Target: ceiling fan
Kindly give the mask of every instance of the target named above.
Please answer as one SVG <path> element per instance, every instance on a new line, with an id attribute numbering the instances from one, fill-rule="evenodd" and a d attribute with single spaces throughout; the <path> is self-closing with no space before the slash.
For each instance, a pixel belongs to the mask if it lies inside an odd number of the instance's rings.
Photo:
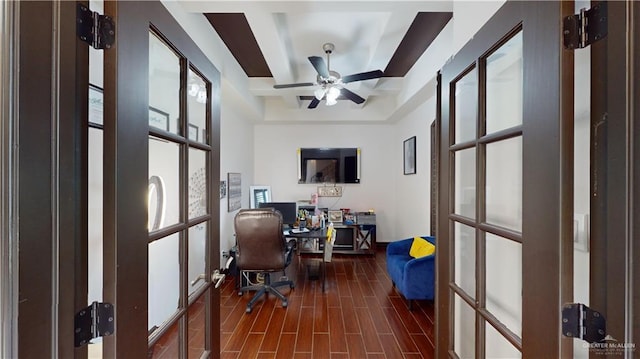
<path id="1" fill-rule="evenodd" d="M 353 92 L 345 88 L 344 84 L 352 82 L 378 78 L 383 77 L 383 72 L 379 70 L 358 73 L 342 77 L 338 72 L 330 70 L 330 55 L 336 47 L 331 43 L 324 43 L 323 49 L 327 56 L 326 64 L 322 57 L 316 56 L 307 57 L 317 72 L 317 77 L 316 82 L 297 83 L 289 84 L 274 85 L 275 89 L 312 86 L 319 86 L 314 92 L 314 97 L 308 106 L 309 110 L 315 108 L 323 98 L 326 98 L 326 105 L 331 106 L 337 104 L 337 99 L 341 94 L 345 97 L 358 104 L 362 103 L 366 100 Z"/>

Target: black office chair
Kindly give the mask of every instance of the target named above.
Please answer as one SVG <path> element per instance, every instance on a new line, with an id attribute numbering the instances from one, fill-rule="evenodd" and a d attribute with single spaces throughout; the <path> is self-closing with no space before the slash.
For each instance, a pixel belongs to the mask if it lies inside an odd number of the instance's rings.
<path id="1" fill-rule="evenodd" d="M 261 208 L 257 209 L 241 209 L 235 217 L 234 222 L 237 245 L 236 261 L 240 276 L 245 272 L 263 275 L 263 283 L 244 286 L 239 289 L 239 294 L 250 291 L 258 291 L 247 305 L 246 312 L 250 313 L 254 303 L 264 295 L 273 294 L 281 300 L 283 307 L 287 307 L 288 301 L 286 297 L 275 288 L 287 285 L 291 288 L 295 287 L 294 283 L 286 277 L 286 268 L 291 261 L 293 248 L 287 244 L 282 231 L 282 216 L 280 212 L 271 208 Z M 272 284 L 270 274 L 281 271 L 284 275 L 283 279 Z"/>

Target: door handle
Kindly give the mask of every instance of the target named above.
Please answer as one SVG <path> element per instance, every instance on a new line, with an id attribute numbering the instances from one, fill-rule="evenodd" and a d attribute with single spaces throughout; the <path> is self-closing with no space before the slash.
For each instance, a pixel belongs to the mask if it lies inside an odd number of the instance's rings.
<path id="1" fill-rule="evenodd" d="M 220 270 L 216 269 L 213 273 L 211 277 L 212 282 L 214 283 L 214 287 L 217 288 L 221 287 L 220 286 L 224 281 L 226 277 L 226 274 L 220 272 Z"/>

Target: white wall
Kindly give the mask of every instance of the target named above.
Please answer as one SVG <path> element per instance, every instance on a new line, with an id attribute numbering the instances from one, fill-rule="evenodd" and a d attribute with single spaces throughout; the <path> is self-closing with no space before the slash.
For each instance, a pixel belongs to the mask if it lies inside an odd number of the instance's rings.
<path id="1" fill-rule="evenodd" d="M 242 208 L 249 208 L 249 186 L 254 183 L 254 133 L 253 124 L 245 110 L 242 100 L 231 86 L 223 80 L 221 96 L 221 150 L 220 179 L 228 182 L 227 173 L 241 173 L 242 189 Z M 220 200 L 220 251 L 227 251 L 235 245 L 233 222 L 234 216 L 239 211 L 228 212 L 228 192 L 226 197 Z"/>
<path id="2" fill-rule="evenodd" d="M 488 1 L 480 0 L 454 0 L 453 5 L 453 20 L 454 27 L 453 31 L 454 37 L 453 42 L 452 55 L 459 51 L 495 13 L 507 0 L 494 0 Z"/>
<path id="3" fill-rule="evenodd" d="M 340 184 L 343 188 L 343 197 L 319 197 L 318 206 L 332 209 L 349 208 L 353 211 L 365 211 L 373 208 L 377 215 L 377 240 L 381 242 L 395 241 L 395 230 L 397 222 L 396 193 L 395 187 L 396 173 L 402 170 L 395 160 L 402 147 L 394 138 L 394 125 L 255 125 L 255 184 L 271 186 L 273 201 L 288 201 L 309 200 L 312 193 L 317 191 L 318 184 L 297 184 L 297 149 L 311 147 L 361 147 L 361 184 Z"/>
<path id="4" fill-rule="evenodd" d="M 396 193 L 395 200 L 397 228 L 393 238 L 399 239 L 411 237 L 418 235 L 430 235 L 430 177 L 431 173 L 430 164 L 431 149 L 430 138 L 430 125 L 435 120 L 436 112 L 436 100 L 432 98 L 417 108 L 396 125 L 394 160 L 394 172 L 396 179 Z M 403 156 L 402 147 L 403 141 L 416 135 L 416 175 L 403 175 Z"/>

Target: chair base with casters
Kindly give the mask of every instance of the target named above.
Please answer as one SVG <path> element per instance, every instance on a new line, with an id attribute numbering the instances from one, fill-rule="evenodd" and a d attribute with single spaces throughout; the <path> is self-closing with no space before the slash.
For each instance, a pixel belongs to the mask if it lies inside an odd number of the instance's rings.
<path id="1" fill-rule="evenodd" d="M 286 286 L 288 286 L 292 289 L 296 287 L 292 280 L 286 279 L 271 283 L 271 279 L 270 272 L 258 272 L 257 273 L 263 273 L 264 283 L 256 285 L 249 285 L 240 288 L 238 294 L 241 295 L 245 292 L 256 291 L 252 299 L 248 303 L 245 311 L 249 314 L 252 310 L 253 306 L 264 294 L 265 298 L 270 293 L 274 295 L 282 301 L 282 307 L 285 308 L 288 306 L 288 299 L 279 291 L 275 288 Z"/>

